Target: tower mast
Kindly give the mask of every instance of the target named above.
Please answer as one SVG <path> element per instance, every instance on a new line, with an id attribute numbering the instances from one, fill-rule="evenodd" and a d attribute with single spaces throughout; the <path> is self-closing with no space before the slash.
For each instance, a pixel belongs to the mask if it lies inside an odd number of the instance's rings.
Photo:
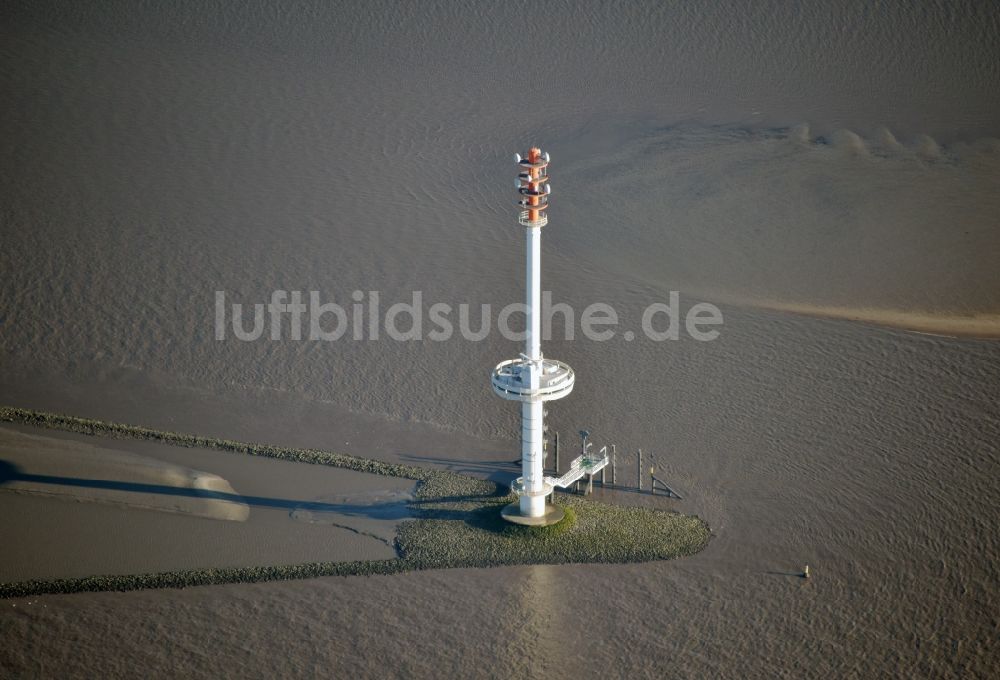
<path id="1" fill-rule="evenodd" d="M 541 230 L 547 223 L 546 211 L 551 190 L 548 173 L 549 155 L 534 146 L 523 159 L 518 153 L 515 158 L 520 170 L 516 180 L 520 196 L 518 221 L 526 230 L 526 291 L 527 321 L 525 350 L 520 358 L 503 362 L 495 368 L 492 377 L 493 390 L 507 400 L 522 402 L 522 475 L 511 486 L 519 498 L 516 513 L 512 507 L 503 515 L 509 520 L 522 523 L 541 524 L 559 520 L 547 508 L 546 499 L 553 491 L 552 481 L 544 476 L 543 434 L 544 430 L 544 402 L 562 398 L 572 391 L 575 379 L 572 369 L 565 363 L 544 358 L 541 351 Z"/>

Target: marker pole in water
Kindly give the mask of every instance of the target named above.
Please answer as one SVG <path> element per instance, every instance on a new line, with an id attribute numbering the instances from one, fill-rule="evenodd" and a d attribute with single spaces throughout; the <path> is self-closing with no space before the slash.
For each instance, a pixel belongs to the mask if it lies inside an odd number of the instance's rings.
<path id="1" fill-rule="evenodd" d="M 643 488 L 642 477 L 642 451 L 640 448 L 638 451 L 637 472 L 637 476 L 638 490 L 641 492 Z"/>

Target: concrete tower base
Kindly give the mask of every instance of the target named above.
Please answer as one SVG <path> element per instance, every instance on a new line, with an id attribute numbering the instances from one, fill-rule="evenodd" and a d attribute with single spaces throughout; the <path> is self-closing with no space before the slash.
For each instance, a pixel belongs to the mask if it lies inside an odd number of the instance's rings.
<path id="1" fill-rule="evenodd" d="M 506 520 L 513 523 L 528 526 L 549 526 L 557 523 L 565 517 L 565 513 L 562 508 L 556 505 L 547 505 L 543 515 L 534 517 L 526 516 L 521 514 L 520 504 L 517 501 L 504 507 L 501 512 L 501 516 Z"/>

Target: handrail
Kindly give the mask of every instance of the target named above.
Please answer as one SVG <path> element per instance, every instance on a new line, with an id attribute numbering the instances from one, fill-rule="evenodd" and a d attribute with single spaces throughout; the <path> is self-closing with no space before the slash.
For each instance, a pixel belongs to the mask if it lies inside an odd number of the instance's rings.
<path id="1" fill-rule="evenodd" d="M 530 219 L 530 211 L 526 210 L 520 212 L 518 221 L 522 226 L 531 227 L 544 227 L 547 223 L 547 215 L 541 211 L 537 219 L 533 220 Z"/>

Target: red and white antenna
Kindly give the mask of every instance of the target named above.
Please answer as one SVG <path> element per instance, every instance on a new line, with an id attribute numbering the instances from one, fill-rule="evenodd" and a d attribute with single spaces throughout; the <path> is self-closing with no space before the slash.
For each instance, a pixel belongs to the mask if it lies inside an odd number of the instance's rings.
<path id="1" fill-rule="evenodd" d="M 519 153 L 515 155 L 516 162 L 521 166 L 522 170 L 518 175 L 517 184 L 519 192 L 523 197 L 517 204 L 523 208 L 519 216 L 519 223 L 527 227 L 541 227 L 547 225 L 547 218 L 544 212 L 548 206 L 548 196 L 551 192 L 551 187 L 548 183 L 548 171 L 549 157 L 547 153 L 543 154 L 539 148 L 531 148 L 526 158 L 522 158 Z"/>

